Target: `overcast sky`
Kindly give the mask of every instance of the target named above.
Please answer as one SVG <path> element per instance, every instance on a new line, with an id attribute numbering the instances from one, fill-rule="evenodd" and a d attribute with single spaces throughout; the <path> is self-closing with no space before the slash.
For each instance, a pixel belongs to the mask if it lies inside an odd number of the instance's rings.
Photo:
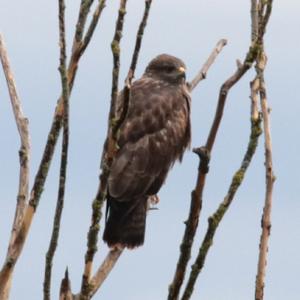
<path id="1" fill-rule="evenodd" d="M 274 169 L 277 178 L 274 189 L 274 202 L 265 294 L 265 300 L 299 300 L 300 254 L 299 153 L 300 143 L 299 112 L 300 20 L 299 16 L 300 2 L 295 0 L 275 1 L 266 37 L 266 50 L 268 57 L 266 81 L 270 103 L 274 152 Z M 79 290 L 83 266 L 87 232 L 91 213 L 91 204 L 98 182 L 100 154 L 106 131 L 107 112 L 110 98 L 112 57 L 110 47 L 118 4 L 117 0 L 108 2 L 94 37 L 80 64 L 71 100 L 71 131 L 67 186 L 61 233 L 53 270 L 53 299 L 57 299 L 60 280 L 68 265 L 74 293 Z M 250 1 L 154 0 L 135 77 L 140 77 L 149 60 L 161 53 L 173 54 L 184 60 L 188 68 L 188 78 L 193 78 L 219 39 L 226 38 L 230 41 L 209 72 L 208 77 L 193 93 L 192 116 L 193 135 L 192 146 L 204 145 L 213 117 L 219 88 L 226 78 L 234 72 L 236 59 L 243 59 L 248 49 L 250 36 Z M 0 0 L 0 31 L 4 35 L 25 113 L 29 119 L 32 147 L 31 184 L 37 170 L 57 99 L 60 93 L 60 80 L 58 70 L 58 40 L 57 1 L 32 1 Z M 145 245 L 137 250 L 125 252 L 98 294 L 93 299 L 155 300 L 166 299 L 168 286 L 173 276 L 190 201 L 190 193 L 195 184 L 198 159 L 193 153 L 187 152 L 182 164 L 176 164 L 160 192 L 159 209 L 148 214 Z M 265 182 L 263 138 L 245 179 L 219 229 L 203 270 L 197 283 L 193 299 L 218 300 L 253 299 Z M 251 70 L 230 92 L 223 120 L 212 156 L 211 166 L 204 194 L 203 206 L 192 261 L 206 229 L 208 216 L 215 210 L 227 191 L 232 175 L 239 166 L 247 145 L 249 130 L 249 82 L 255 74 Z M 41 201 L 22 255 L 16 267 L 11 296 L 13 300 L 26 299 L 41 300 L 44 268 L 44 256 L 48 246 L 57 194 L 59 151 L 56 152 Z M 19 140 L 3 75 L 0 71 L 0 183 L 0 260 L 4 260 L 14 210 L 18 180 L 18 158 Z M 129 0 L 121 48 L 121 84 L 128 69 L 138 23 L 142 14 L 144 1 Z M 80 1 L 68 0 L 66 14 L 69 51 Z M 95 264 L 99 265 L 108 250 L 101 240 Z"/>

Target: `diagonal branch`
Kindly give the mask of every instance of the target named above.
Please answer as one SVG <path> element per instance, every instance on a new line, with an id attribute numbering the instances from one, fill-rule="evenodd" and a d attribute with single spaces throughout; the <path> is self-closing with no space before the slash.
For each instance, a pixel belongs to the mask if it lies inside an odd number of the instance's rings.
<path id="1" fill-rule="evenodd" d="M 101 286 L 104 281 L 107 277 L 109 273 L 112 269 L 123 251 L 123 249 L 115 248 L 111 250 L 110 251 L 105 259 L 91 280 L 92 290 L 91 294 L 93 297 L 98 290 Z"/>
<path id="2" fill-rule="evenodd" d="M 152 2 L 152 0 L 145 0 L 145 7 L 143 16 L 138 29 L 134 51 L 132 57 L 129 73 L 128 74 L 128 78 L 131 79 L 133 78 L 136 67 L 141 46 L 145 28 L 146 27 Z"/>
<path id="3" fill-rule="evenodd" d="M 66 50 L 65 27 L 65 5 L 64 0 L 59 0 L 59 34 L 60 56 L 60 64 L 59 69 L 61 78 L 63 106 L 63 137 L 62 144 L 61 161 L 59 179 L 59 187 L 58 196 L 55 213 L 53 226 L 51 238 L 48 250 L 46 255 L 46 259 L 44 283 L 44 300 L 50 300 L 51 280 L 52 269 L 53 259 L 57 246 L 60 228 L 60 224 L 64 201 L 65 190 L 66 174 L 68 156 L 69 136 L 69 89 L 66 66 Z"/>
<path id="4" fill-rule="evenodd" d="M 90 284 L 91 289 L 90 292 L 90 298 L 92 298 L 96 293 L 99 289 L 107 277 L 117 261 L 121 255 L 123 251 L 123 249 L 115 248 L 110 250 L 108 254 L 102 263 L 99 267 L 95 274 L 91 279 Z M 75 295 L 74 296 L 73 300 L 77 300 L 81 299 L 79 294 Z"/>
<path id="5" fill-rule="evenodd" d="M 99 1 L 94 12 L 91 23 L 90 23 L 86 33 L 83 39 L 82 45 L 81 48 L 81 52 L 84 52 L 89 43 L 97 25 L 102 12 L 105 7 L 106 3 L 106 0 L 99 0 Z"/>
<path id="6" fill-rule="evenodd" d="M 233 200 L 235 195 L 243 180 L 247 170 L 251 162 L 257 148 L 259 136 L 262 132 L 261 127 L 261 119 L 258 113 L 257 108 L 256 96 L 257 90 L 252 93 L 251 110 L 251 131 L 249 139 L 248 146 L 240 167 L 235 173 L 233 177 L 226 196 L 213 215 L 208 220 L 208 227 L 195 261 L 191 268 L 191 271 L 181 300 L 189 300 L 193 292 L 196 281 L 203 268 L 209 250 L 213 243 L 214 236 L 217 230 L 219 225 Z"/>
<path id="7" fill-rule="evenodd" d="M 188 82 L 189 90 L 191 91 L 204 79 L 206 79 L 207 73 L 209 69 L 214 62 L 218 55 L 222 50 L 225 45 L 226 47 L 227 41 L 226 39 L 221 39 L 216 45 L 209 57 L 199 72 L 195 77 L 189 84 Z"/>
<path id="8" fill-rule="evenodd" d="M 29 171 L 30 149 L 30 139 L 27 119 L 24 115 L 19 97 L 17 92 L 16 85 L 9 61 L 6 49 L 2 35 L 0 33 L 0 57 L 6 79 L 14 115 L 21 142 L 21 146 L 19 152 L 20 163 L 19 184 L 16 209 L 9 244 L 7 257 L 13 250 L 13 245 L 16 239 L 17 232 L 20 228 L 26 206 L 26 202 L 28 198 L 29 186 Z M 8 299 L 11 282 L 12 273 L 10 272 L 1 271 L 0 276 L 0 299 Z"/>
<path id="9" fill-rule="evenodd" d="M 79 13 L 76 25 L 76 28 L 73 41 L 73 47 L 72 52 L 73 52 L 81 45 L 84 34 L 84 32 L 85 26 L 90 9 L 94 1 L 95 0 L 81 0 L 80 8 L 79 9 Z"/>

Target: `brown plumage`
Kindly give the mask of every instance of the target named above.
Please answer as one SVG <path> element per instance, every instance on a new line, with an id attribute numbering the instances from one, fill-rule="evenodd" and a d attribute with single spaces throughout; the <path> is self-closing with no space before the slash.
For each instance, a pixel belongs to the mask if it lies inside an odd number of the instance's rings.
<path id="1" fill-rule="evenodd" d="M 120 245 L 130 248 L 136 247 L 144 243 L 147 202 L 149 196 L 157 194 L 165 180 L 169 170 L 177 159 L 181 160 L 184 152 L 190 142 L 190 97 L 185 80 L 185 65 L 180 59 L 163 53 L 150 62 L 143 76 L 132 84 L 130 102 L 126 118 L 121 126 L 118 144 L 120 148 L 112 165 L 108 181 L 108 214 L 103 239 L 110 246 Z M 122 92 L 118 100 L 121 102 Z"/>

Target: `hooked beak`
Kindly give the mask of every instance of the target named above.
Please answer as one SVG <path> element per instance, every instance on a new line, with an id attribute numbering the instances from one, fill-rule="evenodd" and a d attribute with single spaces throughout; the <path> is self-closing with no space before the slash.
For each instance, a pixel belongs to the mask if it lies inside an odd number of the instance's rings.
<path id="1" fill-rule="evenodd" d="M 182 77 L 186 78 L 186 74 L 185 73 L 186 69 L 183 67 L 179 67 L 178 69 Z"/>

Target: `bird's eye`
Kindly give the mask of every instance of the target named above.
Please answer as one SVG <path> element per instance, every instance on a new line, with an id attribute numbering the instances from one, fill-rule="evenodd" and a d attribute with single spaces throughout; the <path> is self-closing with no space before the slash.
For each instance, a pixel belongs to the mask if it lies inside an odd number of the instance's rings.
<path id="1" fill-rule="evenodd" d="M 171 66 L 167 66 L 165 69 L 167 73 L 170 73 L 174 71 L 174 67 Z"/>

